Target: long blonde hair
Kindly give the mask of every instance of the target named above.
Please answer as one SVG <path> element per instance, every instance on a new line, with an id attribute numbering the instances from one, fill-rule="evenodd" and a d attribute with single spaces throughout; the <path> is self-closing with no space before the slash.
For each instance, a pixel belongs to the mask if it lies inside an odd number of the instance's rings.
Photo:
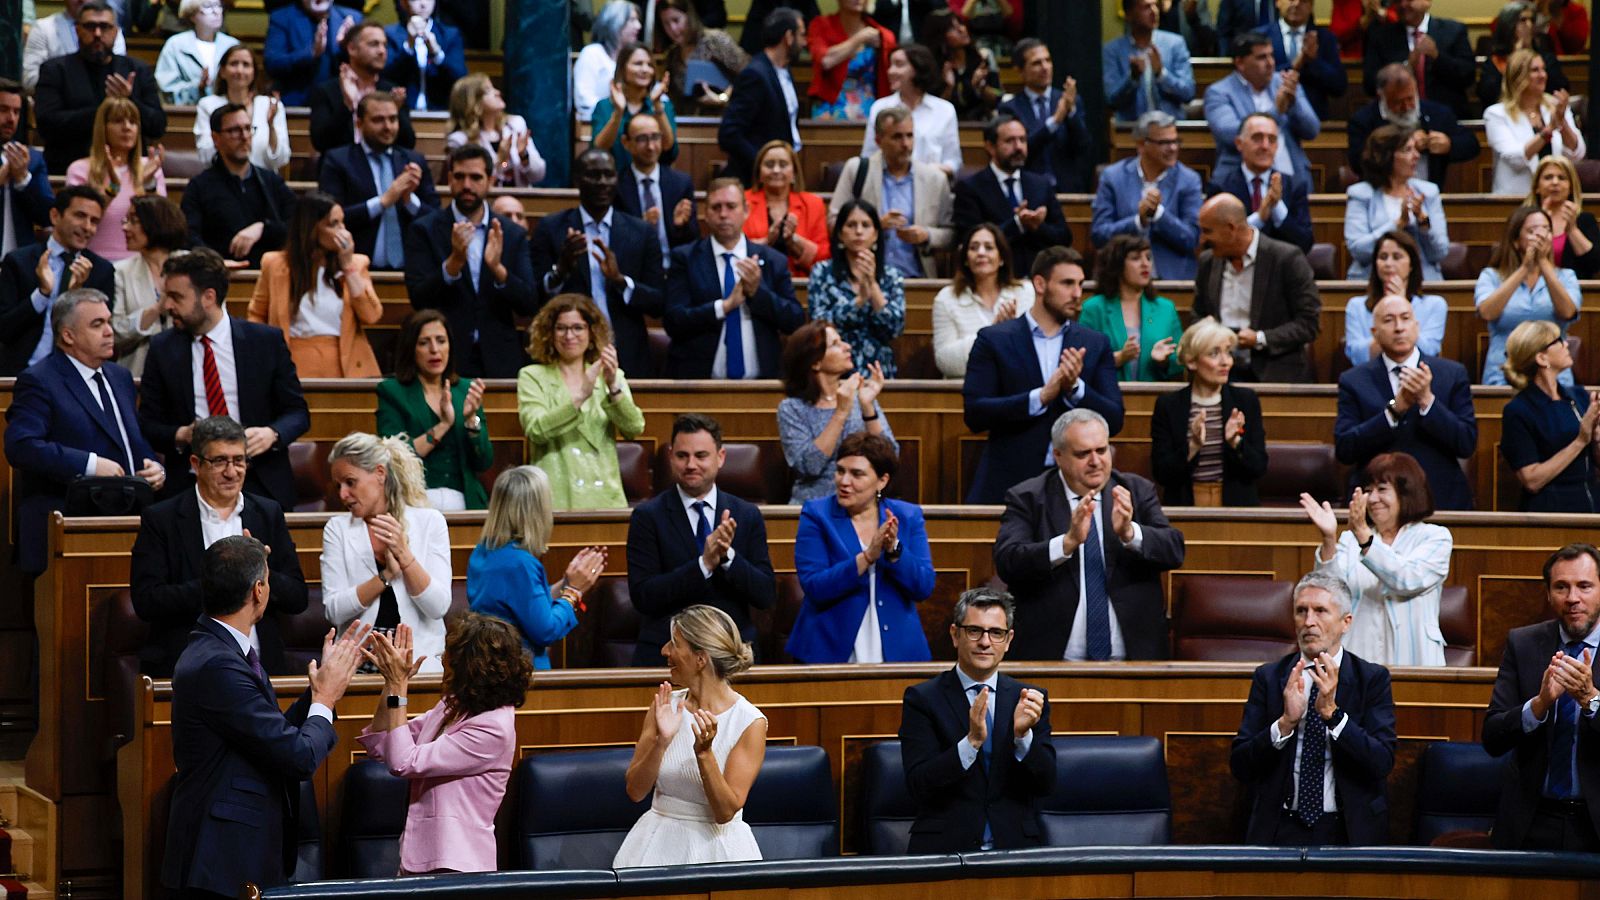
<path id="1" fill-rule="evenodd" d="M 457 80 L 451 90 L 449 99 L 450 131 L 463 131 L 470 142 L 476 142 L 481 131 L 483 100 L 492 83 L 488 75 L 476 71 Z"/>
<path id="2" fill-rule="evenodd" d="M 1529 193 L 1524 202 L 1525 206 L 1541 207 L 1542 203 L 1538 186 L 1545 168 L 1552 166 L 1562 169 L 1569 182 L 1569 199 L 1574 205 L 1574 214 L 1582 212 L 1582 192 L 1580 180 L 1575 164 L 1564 155 L 1554 154 L 1541 159 L 1534 172 Z"/>
<path id="3" fill-rule="evenodd" d="M 337 442 L 329 453 L 329 465 L 341 459 L 368 473 L 375 472 L 381 465 L 385 470 L 383 489 L 388 512 L 404 527 L 405 521 L 404 512 L 407 506 L 428 507 L 425 477 L 421 461 L 407 441 L 401 437 L 379 437 L 370 433 L 352 432 Z"/>
<path id="4" fill-rule="evenodd" d="M 517 542 L 534 556 L 541 556 L 546 552 L 553 527 L 553 497 L 548 477 L 542 469 L 533 465 L 522 465 L 503 471 L 494 481 L 480 542 L 492 551 Z"/>
<path id="5" fill-rule="evenodd" d="M 125 161 L 130 172 L 132 194 L 136 196 L 144 193 L 144 140 L 141 115 L 137 106 L 132 100 L 122 97 L 108 97 L 99 105 L 95 116 L 90 150 L 88 184 L 113 196 L 121 191 L 121 186 L 116 190 L 110 189 L 114 174 L 114 165 L 109 156 L 106 139 L 107 125 L 116 122 L 131 121 L 139 128 L 139 134 Z"/>
<path id="6" fill-rule="evenodd" d="M 1520 98 L 1531 77 L 1531 66 L 1534 61 L 1542 61 L 1542 57 L 1530 48 L 1514 51 L 1509 58 L 1505 69 L 1500 100 L 1508 116 L 1514 120 L 1522 118 L 1523 114 L 1520 103 Z M 1547 113 L 1553 110 L 1554 98 L 1547 92 L 1541 96 L 1540 103 L 1541 109 Z"/>

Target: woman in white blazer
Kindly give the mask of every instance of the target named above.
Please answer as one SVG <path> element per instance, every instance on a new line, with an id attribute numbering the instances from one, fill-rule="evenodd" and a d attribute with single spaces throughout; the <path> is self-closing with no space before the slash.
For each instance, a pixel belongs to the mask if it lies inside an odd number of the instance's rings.
<path id="1" fill-rule="evenodd" d="M 112 325 L 118 362 L 136 378 L 141 376 L 150 338 L 171 325 L 160 313 L 160 284 L 164 264 L 172 253 L 187 248 L 189 235 L 186 219 L 177 204 L 164 196 L 144 194 L 133 198 L 120 226 L 131 255 L 113 264 L 114 288 Z"/>
<path id="2" fill-rule="evenodd" d="M 1568 106 L 1569 97 L 1566 91 L 1558 91 L 1553 95 L 1545 93 L 1547 78 L 1544 59 L 1532 50 L 1519 50 L 1512 54 L 1507 64 L 1500 102 L 1487 108 L 1484 113 L 1486 137 L 1495 155 L 1492 193 L 1525 196 L 1531 188 L 1533 171 L 1542 157 L 1557 154 L 1576 161 L 1586 158 L 1586 144 Z"/>
<path id="3" fill-rule="evenodd" d="M 1384 125 L 1371 132 L 1362 153 L 1363 181 L 1348 188 L 1344 228 L 1345 240 L 1351 259 L 1346 278 L 1361 281 L 1369 276 L 1378 242 L 1387 232 L 1402 231 L 1413 237 L 1420 251 L 1424 281 L 1441 280 L 1440 265 L 1448 252 L 1449 243 L 1445 215 L 1438 186 L 1414 176 L 1421 153 L 1415 142 L 1416 130 L 1406 126 Z"/>
<path id="4" fill-rule="evenodd" d="M 1035 295 L 1031 279 L 1024 274 L 1020 277 L 1014 272 L 1010 248 L 1000 228 L 992 223 L 981 223 L 971 229 L 959 247 L 957 254 L 957 270 L 950 284 L 940 290 L 933 303 L 933 339 L 936 366 L 945 378 L 964 378 L 967 360 L 978 331 L 983 328 L 1027 313 L 1034 303 Z"/>
<path id="5" fill-rule="evenodd" d="M 230 103 L 242 105 L 251 111 L 251 123 L 254 129 L 249 160 L 254 164 L 276 172 L 288 165 L 292 155 L 285 108 L 275 95 L 266 94 L 258 74 L 265 72 L 257 55 L 249 46 L 239 44 L 222 53 L 218 77 L 213 83 L 212 91 L 198 101 L 194 125 L 196 151 L 203 166 L 209 166 L 217 155 L 209 121 L 214 111 Z"/>
<path id="6" fill-rule="evenodd" d="M 327 618 L 341 628 L 354 619 L 391 631 L 403 622 L 413 630 L 417 654 L 428 654 L 421 672 L 440 672 L 446 630 L 444 620 L 452 601 L 449 533 L 442 514 L 426 506 L 425 479 L 420 461 L 401 437 L 381 438 L 357 431 L 336 442 L 329 456 L 331 474 L 349 513 L 329 519 L 324 528 L 321 562 L 323 601 Z"/>
<path id="7" fill-rule="evenodd" d="M 182 0 L 178 8 L 178 18 L 192 29 L 172 35 L 163 46 L 157 61 L 154 74 L 164 104 L 195 105 L 217 79 L 221 61 L 227 50 L 239 43 L 237 39 L 222 32 L 224 11 L 223 0 Z"/>

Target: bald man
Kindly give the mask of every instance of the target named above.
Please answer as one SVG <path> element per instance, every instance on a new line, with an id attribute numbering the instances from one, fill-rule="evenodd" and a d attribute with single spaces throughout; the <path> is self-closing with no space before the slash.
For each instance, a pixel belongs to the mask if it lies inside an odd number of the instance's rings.
<path id="1" fill-rule="evenodd" d="M 1299 247 L 1268 237 L 1250 224 L 1244 203 L 1227 193 L 1214 196 L 1202 205 L 1199 216 L 1201 251 L 1193 310 L 1195 317 L 1212 316 L 1239 335 L 1234 380 L 1288 383 L 1311 383 L 1316 376 L 1308 348 L 1319 332 L 1320 298 L 1312 270 Z"/>

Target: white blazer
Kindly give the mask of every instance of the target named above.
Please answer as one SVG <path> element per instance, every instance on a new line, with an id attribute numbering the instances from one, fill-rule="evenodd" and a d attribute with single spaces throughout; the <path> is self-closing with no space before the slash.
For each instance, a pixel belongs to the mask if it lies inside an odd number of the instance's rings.
<path id="1" fill-rule="evenodd" d="M 1532 174 L 1539 161 L 1537 156 L 1531 159 L 1525 157 L 1525 147 L 1534 134 L 1531 122 L 1523 115 L 1512 117 L 1502 102 L 1487 108 L 1484 113 L 1486 137 L 1495 154 L 1492 193 L 1522 197 L 1530 193 Z M 1559 128 L 1553 133 L 1549 150 L 1575 160 L 1583 160 L 1587 154 L 1583 136 L 1569 109 L 1565 120 L 1577 135 L 1576 146 L 1565 146 Z M 1547 97 L 1544 113 L 1547 119 L 1553 114 L 1555 106 Z"/>
<path id="2" fill-rule="evenodd" d="M 974 292 L 970 290 L 957 295 L 952 285 L 945 285 L 935 297 L 932 310 L 935 363 L 945 378 L 961 378 L 965 376 L 967 361 L 978 331 L 995 323 L 992 312 L 983 306 Z M 1015 304 L 1016 316 L 1021 316 L 1030 310 L 1035 300 L 1035 292 L 1030 278 L 1022 277 L 1015 285 L 1001 288 L 997 303 L 1010 299 Z"/>
<path id="3" fill-rule="evenodd" d="M 202 72 L 202 65 L 198 49 L 199 42 L 193 30 L 171 35 L 163 46 L 156 64 L 154 75 L 164 102 L 173 105 L 195 105 L 203 95 L 199 84 Z M 226 52 L 239 43 L 237 39 L 220 31 L 214 38 L 212 59 L 204 69 L 209 75 L 207 91 L 217 82 L 219 64 Z"/>
<path id="4" fill-rule="evenodd" d="M 1344 238 L 1352 260 L 1346 278 L 1353 280 L 1365 280 L 1369 276 L 1378 240 L 1394 228 L 1396 216 L 1390 214 L 1384 195 L 1369 182 L 1362 181 L 1347 188 L 1347 206 L 1344 224 Z M 1422 257 L 1422 279 L 1430 282 L 1442 279 L 1440 265 L 1448 253 L 1449 240 L 1444 210 L 1438 186 L 1423 179 L 1410 178 L 1407 186 L 1422 196 L 1430 228 L 1423 230 L 1412 221 L 1405 230 L 1417 243 Z"/>
<path id="5" fill-rule="evenodd" d="M 1364 555 L 1350 530 L 1340 535 L 1334 560 L 1321 560 L 1321 547 L 1316 548 L 1316 571 L 1331 573 L 1347 584 L 1352 596 L 1354 618 L 1342 644 L 1363 659 L 1380 665 L 1445 666 L 1444 640 L 1439 623 L 1441 591 L 1450 566 L 1454 538 L 1448 528 L 1424 522 L 1414 522 L 1401 528 L 1390 546 L 1377 537 Z"/>
<path id="6" fill-rule="evenodd" d="M 28 35 L 23 52 L 23 84 L 30 94 L 36 89 L 40 67 L 45 61 L 77 51 L 75 25 L 63 12 L 50 15 L 35 22 Z M 119 29 L 112 51 L 117 55 L 127 55 L 124 37 Z"/>
<path id="7" fill-rule="evenodd" d="M 427 589 L 413 597 L 407 591 L 403 578 L 392 583 L 402 621 L 414 630 L 415 653 L 428 655 L 420 672 L 441 672 L 445 633 L 444 619 L 452 602 L 452 569 L 448 529 L 442 513 L 430 508 L 408 506 L 404 514 L 409 547 L 432 579 Z M 329 519 L 324 528 L 321 562 L 323 602 L 327 618 L 340 630 L 355 619 L 374 624 L 379 610 L 379 601 L 363 607 L 357 599 L 356 586 L 377 576 L 378 570 L 365 521 L 346 513 Z"/>

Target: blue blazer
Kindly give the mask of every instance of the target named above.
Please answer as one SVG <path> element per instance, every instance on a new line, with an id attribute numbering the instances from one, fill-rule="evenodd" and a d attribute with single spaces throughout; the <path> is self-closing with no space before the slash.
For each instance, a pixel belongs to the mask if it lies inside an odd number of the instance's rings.
<path id="1" fill-rule="evenodd" d="M 1158 109 L 1182 120 L 1184 105 L 1194 97 L 1196 88 L 1187 45 L 1181 34 L 1156 29 L 1150 38 L 1161 56 L 1163 72 L 1155 81 Z M 1105 43 L 1102 52 L 1103 79 L 1106 102 L 1119 121 L 1131 122 L 1150 110 L 1140 86 L 1140 79 L 1133 76 L 1130 62 L 1133 46 L 1130 38 L 1125 35 Z"/>
<path id="2" fill-rule="evenodd" d="M 1055 420 L 1070 408 L 1066 396 L 1059 396 L 1038 415 L 1029 416 L 1029 393 L 1044 384 L 1026 315 L 980 329 L 970 353 L 963 388 L 965 425 L 973 432 L 989 434 L 973 485 L 967 491 L 967 504 L 1000 504 L 1010 487 L 1044 470 L 1050 429 Z M 1086 350 L 1080 381 L 1086 392 L 1076 405 L 1095 410 L 1105 418 L 1113 437 L 1121 430 L 1125 410 L 1113 360 L 1114 354 L 1105 335 L 1073 322 L 1067 326 L 1062 348 L 1077 347 Z"/>
<path id="3" fill-rule="evenodd" d="M 635 281 L 630 303 L 623 304 L 625 286 L 608 283 L 605 299 L 620 365 L 629 379 L 650 378 L 656 375 L 649 353 L 647 316 L 657 318 L 664 313 L 663 295 L 664 279 L 659 240 L 653 228 L 642 220 L 618 209 L 613 209 L 609 245 L 623 274 Z M 540 221 L 530 237 L 531 270 L 536 280 L 536 287 L 547 302 L 549 297 L 544 285 L 544 274 L 551 272 L 560 256 L 569 229 L 580 232 L 584 230 L 581 211 L 575 207 L 546 216 Z M 589 297 L 593 291 L 588 264 L 573 268 L 564 284 L 557 285 L 555 293 L 577 293 Z"/>
<path id="4" fill-rule="evenodd" d="M 1320 120 L 1328 118 L 1329 98 L 1343 96 L 1348 87 L 1348 78 L 1340 56 L 1338 39 L 1329 28 L 1315 26 L 1308 22 L 1305 30 L 1316 33 L 1318 40 L 1318 54 L 1301 72 L 1301 86 Z M 1276 67 L 1280 71 L 1290 68 L 1294 60 L 1288 59 L 1281 27 L 1274 26 L 1267 31 L 1273 45 Z"/>
<path id="5" fill-rule="evenodd" d="M 1119 233 L 1146 236 L 1150 240 L 1156 277 L 1162 279 L 1193 280 L 1197 270 L 1195 250 L 1199 240 L 1198 211 L 1203 201 L 1199 175 L 1180 162 L 1175 164 L 1156 181 L 1165 208 L 1162 215 L 1145 230 L 1139 226 L 1138 209 L 1144 191 L 1137 156 L 1113 162 L 1103 171 L 1091 208 L 1091 238 L 1096 247 L 1103 246 Z"/>
<path id="6" fill-rule="evenodd" d="M 45 159 L 39 151 L 30 147 L 28 170 L 31 180 L 26 188 L 18 189 L 9 184 L 0 188 L 0 209 L 3 209 L 5 195 L 10 194 L 12 220 L 9 224 L 14 233 L 15 247 L 19 249 L 39 242 L 34 228 L 46 229 L 50 227 L 49 213 L 54 201 Z"/>
<path id="7" fill-rule="evenodd" d="M 1081 102 L 1075 105 L 1074 112 L 1059 127 L 1052 129 L 1037 114 L 1025 89 L 1014 94 L 1000 105 L 1000 111 L 1012 113 L 1026 128 L 1028 136 L 1028 159 L 1023 169 L 1048 178 L 1057 193 L 1081 193 L 1087 191 L 1089 183 L 1089 158 L 1092 152 L 1092 139 L 1087 126 L 1085 107 Z M 1049 114 L 1053 115 L 1062 93 L 1060 89 L 1052 87 L 1047 94 L 1046 103 Z"/>
<path id="8" fill-rule="evenodd" d="M 16 376 L 26 368 L 30 357 L 44 335 L 45 314 L 34 309 L 31 297 L 39 285 L 35 273 L 40 258 L 47 252 L 48 242 L 37 242 L 20 246 L 0 262 L 0 377 Z M 81 252 L 92 261 L 91 272 L 83 286 L 101 291 L 114 306 L 115 278 L 112 264 L 88 249 Z"/>
<path id="9" fill-rule="evenodd" d="M 549 579 L 542 562 L 518 543 L 491 550 L 481 542 L 473 550 L 469 560 L 466 588 L 471 611 L 504 620 L 516 628 L 536 670 L 551 669 L 548 647 L 564 638 L 577 626 L 577 616 L 572 604 L 551 596 Z"/>
<path id="10" fill-rule="evenodd" d="M 372 257 L 380 220 L 369 213 L 366 203 L 369 199 L 380 196 L 366 153 L 360 144 L 350 144 L 330 150 L 322 156 L 318 189 L 329 194 L 343 207 L 346 225 L 354 239 L 356 252 Z M 402 233 L 415 221 L 440 208 L 440 202 L 429 165 L 423 154 L 398 145 L 391 148 L 393 154 L 392 165 L 397 176 L 407 164 L 415 163 L 423 170 L 423 177 L 413 195 L 421 203 L 414 213 L 405 203 L 398 206 Z"/>
<path id="11" fill-rule="evenodd" d="M 1346 277 L 1351 280 L 1366 280 L 1370 274 L 1376 246 L 1382 235 L 1394 229 L 1396 219 L 1388 212 L 1383 194 L 1370 183 L 1363 180 L 1347 188 L 1347 203 L 1344 225 L 1345 242 L 1352 259 Z M 1412 220 L 1404 230 L 1417 242 L 1422 258 L 1422 279 L 1428 282 L 1442 280 L 1441 264 L 1449 251 L 1449 239 L 1440 190 L 1433 182 L 1411 177 L 1408 182 L 1409 187 L 1423 196 L 1430 227 L 1424 231 Z"/>
<path id="12" fill-rule="evenodd" d="M 657 182 L 655 186 L 668 238 L 669 252 L 662 261 L 670 262 L 670 250 L 697 240 L 701 234 L 692 180 L 684 173 L 665 165 L 658 165 L 656 173 Z M 642 219 L 643 213 L 638 184 L 631 166 L 623 166 L 619 172 L 614 203 L 615 208 Z M 673 210 L 684 198 L 690 201 L 690 217 L 683 227 L 675 226 L 672 221 Z"/>
<path id="13" fill-rule="evenodd" d="M 709 379 L 725 321 L 716 318 L 714 302 L 723 298 L 721 275 L 711 245 L 711 237 L 674 249 L 668 277 L 663 323 L 672 343 L 668 349 L 667 378 Z M 740 307 L 741 314 L 752 316 L 760 378 L 777 378 L 781 349 L 780 334 L 787 335 L 806 321 L 805 312 L 796 298 L 786 259 L 782 254 L 763 245 L 747 242 L 749 256 L 764 259 L 760 287 L 755 296 Z"/>
<path id="14" fill-rule="evenodd" d="M 162 884 L 173 889 L 192 888 L 226 895 L 236 893 L 244 880 L 263 886 L 283 884 L 292 869 L 298 847 L 296 835 L 300 782 L 311 778 L 338 741 L 331 722 L 308 715 L 312 698 L 309 689 L 285 712 L 280 710 L 272 685 L 254 674 L 233 636 L 216 621 L 202 616 L 193 629 L 173 675 L 174 776 Z"/>
<path id="15" fill-rule="evenodd" d="M 1234 143 L 1244 119 L 1256 111 L 1251 88 L 1236 71 L 1210 86 L 1205 93 L 1204 113 L 1217 147 L 1217 157 L 1214 171 L 1224 171 L 1241 166 L 1241 157 Z M 1294 181 L 1309 193 L 1312 188 L 1309 163 L 1300 142 L 1315 138 L 1320 132 L 1321 122 L 1311 105 L 1303 86 L 1297 88 L 1295 101 L 1286 115 L 1276 115 L 1280 130 L 1280 139 L 1294 168 Z M 1275 94 L 1283 75 L 1276 72 L 1267 90 Z"/>
<path id="16" fill-rule="evenodd" d="M 507 281 L 498 286 L 488 268 L 482 266 L 478 285 L 473 285 L 469 269 L 464 268 L 460 278 L 452 284 L 444 280 L 443 263 L 450 255 L 454 216 L 449 207 L 422 213 L 405 231 L 405 283 L 416 309 L 438 309 L 448 316 L 457 371 L 464 375 L 513 379 L 527 361 L 517 319 L 534 315 L 540 306 L 532 274 L 526 232 L 510 220 L 495 215 L 502 228 L 503 244 L 502 259 L 507 271 Z"/>
<path id="17" fill-rule="evenodd" d="M 1473 509 L 1472 491 L 1458 460 L 1474 455 L 1478 434 L 1470 389 L 1471 381 L 1463 365 L 1448 359 L 1424 354 L 1420 360 L 1431 369 L 1434 403 L 1425 417 L 1415 406 L 1405 413 L 1398 426 L 1390 426 L 1385 409 L 1393 396 L 1382 355 L 1346 371 L 1339 377 L 1337 411 L 1334 429 L 1336 457 L 1342 463 L 1356 468 L 1351 472 L 1349 488 L 1354 486 L 1360 468 L 1381 452 L 1406 452 L 1416 459 L 1426 475 L 1436 509 Z"/>
<path id="18" fill-rule="evenodd" d="M 726 174 L 742 178 L 746 185 L 750 184 L 755 155 L 761 146 L 772 140 L 794 141 L 787 104 L 776 69 L 763 51 L 751 53 L 751 61 L 735 79 L 732 96 L 718 129 L 718 146 L 729 156 Z M 803 105 L 804 97 L 796 97 Z"/>
<path id="19" fill-rule="evenodd" d="M 787 651 L 801 663 L 843 663 L 849 661 L 869 599 L 869 573 L 857 574 L 855 558 L 862 548 L 849 515 L 832 494 L 804 504 L 794 544 L 796 572 L 805 597 L 787 644 Z M 885 554 L 876 562 L 878 614 L 884 662 L 928 661 L 931 657 L 916 605 L 933 593 L 935 577 L 921 509 L 917 505 L 886 498 L 879 502 L 879 524 L 891 509 L 899 520 L 900 559 L 891 562 Z"/>
<path id="20" fill-rule="evenodd" d="M 281 102 L 286 106 L 305 106 L 313 86 L 338 75 L 338 65 L 346 59 L 335 39 L 345 20 L 362 21 L 362 14 L 358 10 L 336 4 L 331 7 L 328 16 L 328 42 L 321 56 L 313 56 L 312 49 L 316 27 L 299 3 L 295 3 L 273 11 L 270 15 L 264 45 L 264 66 L 279 90 Z"/>
<path id="21" fill-rule="evenodd" d="M 1309 200 L 1305 184 L 1291 177 L 1286 180 L 1282 202 L 1288 211 L 1283 221 L 1275 225 L 1270 223 L 1270 211 L 1265 215 L 1258 215 L 1252 224 L 1269 237 L 1297 246 L 1308 253 L 1314 241 L 1309 209 Z M 1207 185 L 1206 196 L 1213 196 L 1218 193 L 1229 193 L 1239 199 L 1249 210 L 1251 201 L 1251 186 L 1238 162 L 1233 167 L 1214 169 L 1212 181 Z"/>
<path id="22" fill-rule="evenodd" d="M 1015 209 L 994 171 L 986 165 L 976 173 L 955 182 L 953 193 L 953 220 L 958 236 L 982 222 L 997 224 L 1005 235 L 1013 253 L 1013 272 L 1029 273 L 1034 255 L 1049 246 L 1070 246 L 1072 238 L 1055 191 L 1045 177 L 1026 170 L 1019 171 L 1020 179 L 1017 186 L 1023 200 L 1031 210 L 1042 206 L 1047 210 L 1044 222 L 1034 231 L 1026 231 L 1016 222 Z"/>
<path id="23" fill-rule="evenodd" d="M 5 457 L 17 472 L 19 557 L 25 572 L 42 572 L 46 565 L 46 523 L 49 513 L 62 507 L 69 483 L 84 475 L 90 453 L 119 462 L 125 455 L 116 421 L 107 413 L 62 350 L 57 349 L 16 377 L 12 403 L 6 412 Z M 156 456 L 139 428 L 133 379 L 128 370 L 108 361 L 101 368 L 118 409 L 135 470 Z"/>
<path id="24" fill-rule="evenodd" d="M 390 81 L 407 89 L 407 106 L 415 110 L 420 86 L 425 86 L 428 110 L 448 110 L 451 90 L 455 81 L 467 74 L 461 30 L 435 17 L 432 21 L 432 31 L 443 52 L 443 60 L 437 64 L 429 60 L 425 67 L 419 65 L 404 23 L 391 24 L 384 29 L 388 42 L 387 64 L 383 74 Z"/>

